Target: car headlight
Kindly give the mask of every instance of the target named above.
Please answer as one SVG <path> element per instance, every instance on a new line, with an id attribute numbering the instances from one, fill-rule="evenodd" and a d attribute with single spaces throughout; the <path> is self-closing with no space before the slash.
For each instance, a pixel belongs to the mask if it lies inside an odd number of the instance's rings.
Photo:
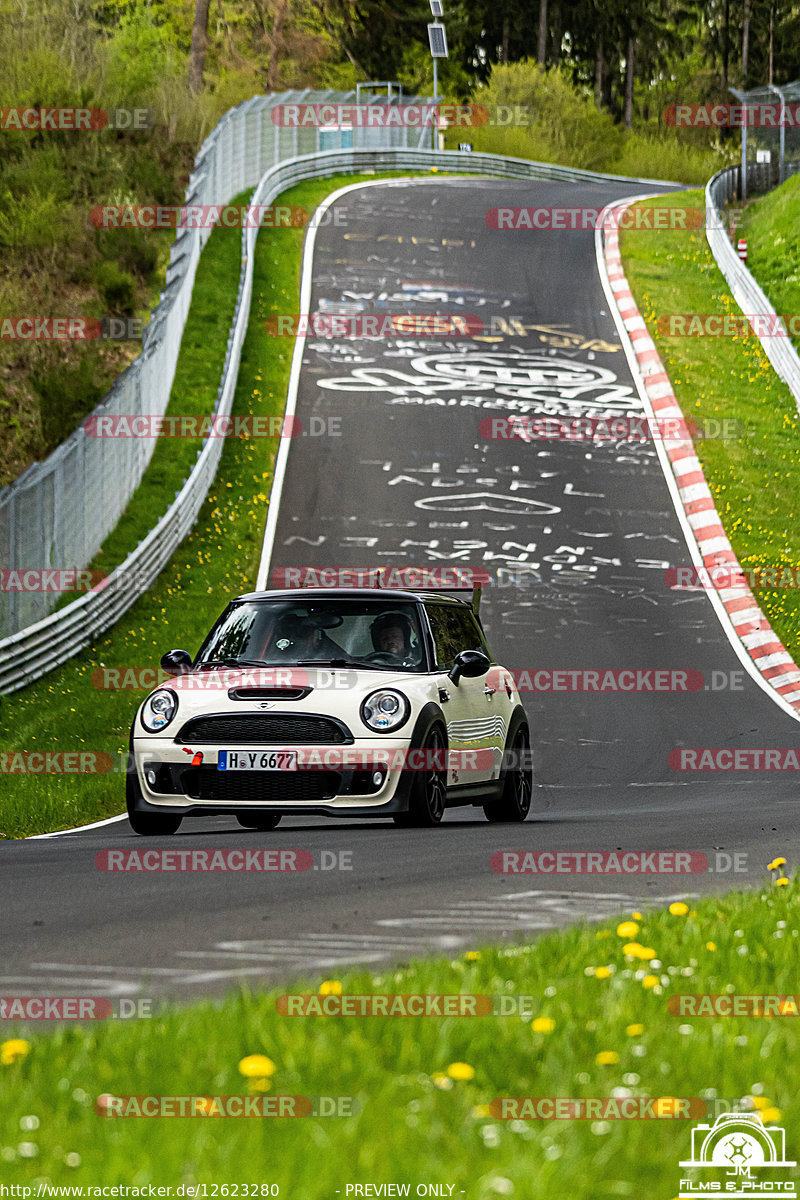
<path id="1" fill-rule="evenodd" d="M 400 692 L 389 689 L 384 689 L 371 693 L 361 704 L 361 718 L 365 725 L 376 732 L 384 733 L 396 731 L 407 721 L 410 711 L 410 706 L 406 697 Z"/>
<path id="2" fill-rule="evenodd" d="M 151 694 L 144 703 L 141 714 L 141 723 L 147 731 L 153 733 L 158 732 L 165 728 L 173 718 L 178 709 L 178 699 L 174 692 L 168 689 L 160 689 Z"/>

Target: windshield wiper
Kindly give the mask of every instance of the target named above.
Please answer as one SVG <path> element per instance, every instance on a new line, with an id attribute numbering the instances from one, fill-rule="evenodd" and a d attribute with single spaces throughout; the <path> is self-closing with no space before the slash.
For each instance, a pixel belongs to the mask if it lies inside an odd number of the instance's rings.
<path id="1" fill-rule="evenodd" d="M 251 666 L 267 666 L 264 660 L 239 659 L 231 658 L 225 658 L 223 659 L 214 659 L 206 660 L 198 664 L 198 669 L 202 669 L 221 666 L 228 667 Z"/>
<path id="2" fill-rule="evenodd" d="M 298 660 L 296 665 L 305 666 L 350 667 L 357 669 L 378 670 L 386 669 L 376 664 L 358 662 L 353 660 L 343 659 L 329 659 L 327 660 Z"/>

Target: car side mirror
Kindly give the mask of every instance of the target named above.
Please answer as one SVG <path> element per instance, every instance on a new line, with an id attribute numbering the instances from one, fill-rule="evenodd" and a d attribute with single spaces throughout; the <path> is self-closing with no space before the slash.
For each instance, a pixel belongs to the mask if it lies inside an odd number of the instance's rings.
<path id="1" fill-rule="evenodd" d="M 447 676 L 457 687 L 461 677 L 470 678 L 477 678 L 486 674 L 491 666 L 490 659 L 482 650 L 465 650 L 456 655 L 453 667 Z"/>
<path id="2" fill-rule="evenodd" d="M 160 664 L 163 670 L 175 675 L 184 673 L 190 669 L 192 665 L 192 656 L 184 650 L 180 649 L 176 649 L 165 653 L 161 659 Z"/>

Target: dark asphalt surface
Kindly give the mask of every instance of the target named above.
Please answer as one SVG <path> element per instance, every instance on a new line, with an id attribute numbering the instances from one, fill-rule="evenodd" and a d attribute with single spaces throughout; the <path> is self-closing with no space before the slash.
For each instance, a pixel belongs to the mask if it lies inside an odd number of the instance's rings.
<path id="1" fill-rule="evenodd" d="M 469 313 L 482 319 L 485 333 L 474 340 L 391 342 L 307 341 L 296 413 L 310 431 L 312 417 L 339 421 L 340 436 L 306 436 L 291 443 L 271 566 L 463 563 L 526 572 L 525 582 L 488 588 L 481 611 L 495 657 L 511 669 L 668 668 L 702 672 L 707 686 L 690 694 L 523 693 L 537 757 L 535 815 L 520 827 L 491 827 L 471 809 L 455 809 L 435 831 L 400 830 L 390 823 L 292 817 L 271 833 L 244 832 L 231 820 L 187 821 L 174 839 L 135 839 L 124 822 L 64 837 L 1 845 L 4 948 L 0 994 L 194 995 L 339 968 L 348 962 L 377 963 L 546 929 L 580 917 L 597 918 L 660 898 L 758 883 L 770 857 L 798 845 L 797 788 L 788 774 L 675 772 L 667 760 L 675 747 L 798 746 L 798 726 L 745 674 L 705 594 L 668 590 L 664 570 L 691 562 L 653 444 L 493 441 L 481 436 L 480 421 L 511 412 L 562 416 L 640 413 L 640 403 L 597 272 L 593 232 L 501 232 L 487 228 L 484 213 L 497 205 L 598 206 L 632 191 L 630 187 L 444 180 L 357 189 L 336 202 L 343 221 L 318 231 L 312 311 Z M 111 847 L 230 848 L 267 846 L 310 849 L 316 868 L 302 874 L 107 874 L 95 868 L 95 853 Z M 703 850 L 716 868 L 738 853 L 740 869 L 689 875 L 499 875 L 490 870 L 491 854 L 501 850 Z"/>

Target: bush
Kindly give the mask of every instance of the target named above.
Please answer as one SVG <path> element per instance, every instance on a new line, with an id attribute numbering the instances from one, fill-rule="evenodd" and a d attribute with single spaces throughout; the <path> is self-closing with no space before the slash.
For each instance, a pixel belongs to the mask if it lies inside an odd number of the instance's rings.
<path id="1" fill-rule="evenodd" d="M 105 393 L 103 386 L 98 382 L 95 353 L 85 347 L 81 347 L 81 359 L 74 365 L 51 361 L 31 376 L 31 383 L 39 398 L 39 410 L 42 433 L 46 446 L 45 453 L 49 453 L 73 432 L 82 418 L 92 411 Z"/>
<path id="2" fill-rule="evenodd" d="M 37 191 L 32 191 L 18 200 L 7 191 L 0 199 L 0 245 L 13 250 L 35 250 L 53 246 L 65 239 L 73 224 L 75 215 L 72 209 L 50 192 L 44 194 Z"/>
<path id="3" fill-rule="evenodd" d="M 490 106 L 521 106 L 526 112 L 529 124 L 504 127 L 490 124 L 469 130 L 475 150 L 514 155 L 541 161 L 565 163 L 585 169 L 608 171 L 623 149 L 624 131 L 616 126 L 609 114 L 597 111 L 592 97 L 575 87 L 563 73 L 554 68 L 547 70 L 531 59 L 516 63 L 495 66 L 487 85 L 477 90 L 472 98 L 475 103 Z"/>
<path id="4" fill-rule="evenodd" d="M 132 315 L 134 311 L 136 286 L 133 276 L 123 270 L 114 261 L 104 261 L 99 264 L 95 271 L 95 278 L 106 306 L 109 315 Z"/>
<path id="5" fill-rule="evenodd" d="M 675 134 L 655 137 L 631 132 L 627 138 L 622 152 L 612 168 L 615 173 L 631 176 L 673 181 L 696 185 L 704 185 L 715 172 L 728 165 L 736 155 L 735 147 L 731 152 L 712 149 L 706 146 L 689 146 Z"/>
<path id="6" fill-rule="evenodd" d="M 144 281 L 150 281 L 158 262 L 158 248 L 154 240 L 148 237 L 147 232 L 131 228 L 95 230 L 95 244 L 105 262 L 115 263 L 123 272 L 127 271 L 137 276 Z M 101 268 L 97 268 L 98 276 Z"/>

